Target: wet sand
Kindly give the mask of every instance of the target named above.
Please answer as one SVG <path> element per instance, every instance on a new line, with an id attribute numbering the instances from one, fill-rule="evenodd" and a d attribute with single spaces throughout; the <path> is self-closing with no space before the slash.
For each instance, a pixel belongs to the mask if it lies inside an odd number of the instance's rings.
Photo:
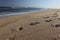
<path id="1" fill-rule="evenodd" d="M 11 16 L 3 18 L 0 18 L 0 40 L 60 40 L 60 10 L 56 9 L 52 9 L 54 10 L 49 10 L 41 12 L 35 12 L 28 14 L 19 15 L 15 16 Z"/>

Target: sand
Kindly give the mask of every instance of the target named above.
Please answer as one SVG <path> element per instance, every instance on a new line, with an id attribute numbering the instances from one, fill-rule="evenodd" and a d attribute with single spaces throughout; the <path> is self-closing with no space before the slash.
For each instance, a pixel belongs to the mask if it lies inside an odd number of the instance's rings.
<path id="1" fill-rule="evenodd" d="M 56 9 L 51 9 L 53 10 L 49 10 L 41 12 L 35 12 L 27 14 L 22 14 L 14 16 L 4 17 L 5 18 L 0 18 L 0 40 L 60 40 L 60 13 L 59 15 L 60 11 L 60 10 Z"/>

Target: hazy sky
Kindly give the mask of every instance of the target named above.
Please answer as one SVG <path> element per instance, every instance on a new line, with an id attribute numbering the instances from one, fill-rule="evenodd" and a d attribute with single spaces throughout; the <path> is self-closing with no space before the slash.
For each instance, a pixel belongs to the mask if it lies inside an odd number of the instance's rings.
<path id="1" fill-rule="evenodd" d="M 18 7 L 22 7 L 20 6 L 27 7 L 33 7 L 46 8 L 60 8 L 60 0 L 0 0 L 0 6 L 5 6 Z"/>

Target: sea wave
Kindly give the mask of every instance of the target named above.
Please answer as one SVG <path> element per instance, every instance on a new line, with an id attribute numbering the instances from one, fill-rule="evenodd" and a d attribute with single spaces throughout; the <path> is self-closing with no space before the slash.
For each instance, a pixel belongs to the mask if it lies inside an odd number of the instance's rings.
<path id="1" fill-rule="evenodd" d="M 38 11 L 34 11 L 24 12 L 14 13 L 10 12 L 0 13 L 3 15 L 0 15 L 0 19 L 2 17 L 12 16 L 22 14 L 26 14 L 34 12 L 41 12 L 46 10 L 40 10 Z"/>

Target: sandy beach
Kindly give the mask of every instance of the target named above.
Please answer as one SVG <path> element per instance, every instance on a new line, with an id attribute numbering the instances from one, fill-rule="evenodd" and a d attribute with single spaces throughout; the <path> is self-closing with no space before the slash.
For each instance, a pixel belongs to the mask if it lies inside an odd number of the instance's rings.
<path id="1" fill-rule="evenodd" d="M 19 15 L 6 17 L 2 18 L 0 18 L 0 40 L 60 40 L 60 10 L 56 9 L 51 9 L 53 10 L 49 10 L 41 12 L 35 12 L 27 14 L 23 14 Z"/>

